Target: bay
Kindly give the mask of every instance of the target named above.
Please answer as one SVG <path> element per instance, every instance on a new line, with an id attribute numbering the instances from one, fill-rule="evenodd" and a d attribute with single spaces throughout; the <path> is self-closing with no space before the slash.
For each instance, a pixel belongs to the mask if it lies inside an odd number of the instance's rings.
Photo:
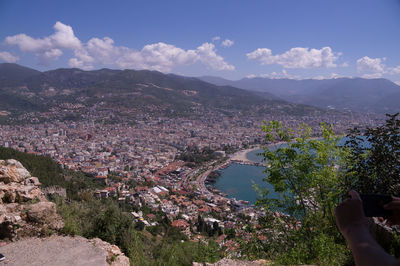
<path id="1" fill-rule="evenodd" d="M 253 183 L 258 185 L 262 188 L 267 188 L 273 191 L 273 187 L 268 183 L 262 180 L 265 176 L 264 172 L 265 168 L 263 167 L 251 165 L 243 165 L 235 163 L 227 167 L 226 169 L 220 170 L 221 175 L 216 181 L 213 186 L 226 194 L 230 198 L 234 198 L 238 200 L 244 200 L 249 202 L 249 204 L 254 205 L 258 196 L 253 186 Z M 277 193 L 270 192 L 269 196 L 274 198 L 279 197 Z"/>
<path id="2" fill-rule="evenodd" d="M 221 176 L 216 181 L 213 186 L 224 193 L 230 198 L 234 198 L 238 200 L 243 200 L 248 201 L 250 205 L 254 205 L 258 196 L 253 186 L 253 182 L 258 185 L 269 189 L 271 193 L 267 196 L 273 198 L 279 198 L 278 193 L 274 192 L 272 185 L 262 180 L 265 176 L 264 169 L 266 168 L 261 166 L 245 165 L 234 163 L 227 167 L 226 169 L 220 170 Z M 257 149 L 246 154 L 247 159 L 258 163 L 262 163 L 264 157 L 259 153 L 263 153 L 264 149 Z M 282 143 L 271 147 L 273 149 L 286 146 L 286 143 Z M 343 137 L 340 142 L 340 145 L 344 145 L 347 138 Z M 368 142 L 366 141 L 366 146 L 368 146 Z"/>

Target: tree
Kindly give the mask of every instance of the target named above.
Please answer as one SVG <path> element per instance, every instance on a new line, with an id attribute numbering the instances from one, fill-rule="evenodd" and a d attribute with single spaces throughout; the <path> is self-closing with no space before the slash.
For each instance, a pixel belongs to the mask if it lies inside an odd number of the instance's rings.
<path id="1" fill-rule="evenodd" d="M 262 128 L 266 135 L 266 140 L 273 143 L 279 141 L 290 141 L 286 144 L 273 148 L 266 148 L 263 154 L 267 166 L 265 170 L 266 176 L 264 180 L 272 185 L 274 191 L 279 193 L 279 198 L 269 198 L 269 189 L 257 187 L 262 197 L 256 204 L 263 206 L 266 210 L 279 211 L 280 215 L 271 220 L 267 226 L 273 229 L 270 238 L 274 239 L 279 238 L 278 245 L 274 245 L 275 241 L 270 242 L 271 248 L 286 259 L 285 263 L 314 263 L 331 264 L 342 263 L 346 257 L 345 252 L 344 240 L 337 231 L 334 216 L 334 208 L 337 204 L 342 193 L 339 187 L 339 181 L 346 172 L 340 167 L 346 157 L 347 150 L 340 146 L 340 137 L 335 135 L 331 126 L 322 123 L 320 127 L 322 139 L 311 139 L 311 128 L 304 124 L 298 127 L 296 131 L 292 129 L 283 127 L 282 123 L 276 121 L 264 122 Z M 324 257 L 324 262 L 318 260 Z"/>
<path id="2" fill-rule="evenodd" d="M 351 189 L 355 189 L 361 193 L 371 193 L 400 195 L 400 120 L 397 114 L 387 116 L 386 124 L 375 128 L 369 128 L 363 133 L 357 128 L 350 131 L 346 145 L 350 151 L 349 157 L 347 163 L 348 172 L 342 183 L 344 190 Z"/>

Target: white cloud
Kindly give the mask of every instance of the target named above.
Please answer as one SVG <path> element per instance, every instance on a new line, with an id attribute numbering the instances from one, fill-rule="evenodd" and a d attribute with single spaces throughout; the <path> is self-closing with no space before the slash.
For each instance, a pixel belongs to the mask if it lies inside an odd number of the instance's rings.
<path id="1" fill-rule="evenodd" d="M 370 74 L 366 74 L 362 75 L 362 78 L 370 79 L 374 79 L 382 77 L 382 73 L 374 73 Z"/>
<path id="2" fill-rule="evenodd" d="M 332 74 L 328 77 L 331 79 L 346 78 L 354 78 L 351 76 L 346 76 L 335 73 L 330 73 Z"/>
<path id="3" fill-rule="evenodd" d="M 222 38 L 220 36 L 216 36 L 211 39 L 212 41 L 213 42 L 218 41 Z"/>
<path id="4" fill-rule="evenodd" d="M 400 81 L 394 81 L 394 83 L 400 86 Z"/>
<path id="5" fill-rule="evenodd" d="M 58 21 L 53 27 L 55 31 L 53 34 L 44 38 L 33 38 L 25 34 L 18 34 L 13 36 L 9 36 L 5 38 L 5 43 L 9 45 L 14 45 L 18 46 L 21 51 L 28 52 L 34 52 L 39 58 L 41 64 L 48 65 L 51 60 L 55 60 L 59 58 L 63 53 L 62 49 L 66 49 L 73 50 L 81 48 L 81 43 L 79 39 L 75 36 L 71 26 L 66 25 Z"/>
<path id="6" fill-rule="evenodd" d="M 235 70 L 235 66 L 231 65 L 224 61 L 223 57 L 220 56 L 216 54 L 216 52 L 215 45 L 210 43 L 205 43 L 198 47 L 197 46 L 196 52 L 198 55 L 198 60 L 212 69 L 219 70 L 227 70 L 231 71 Z"/>
<path id="7" fill-rule="evenodd" d="M 385 72 L 385 66 L 382 62 L 386 60 L 386 58 L 371 58 L 367 56 L 364 56 L 364 57 L 357 60 L 357 71 L 360 72 L 364 72 L 381 73 Z"/>
<path id="8" fill-rule="evenodd" d="M 300 79 L 300 77 L 298 76 L 289 74 L 285 69 L 281 69 L 283 70 L 280 72 L 274 72 L 261 74 L 258 76 L 262 78 L 279 79 Z"/>
<path id="9" fill-rule="evenodd" d="M 171 71 L 172 68 L 178 65 L 185 65 L 192 64 L 199 58 L 194 50 L 188 50 L 186 51 L 173 45 L 171 45 L 160 42 L 161 43 L 152 44 L 144 46 L 141 51 L 132 50 L 127 48 L 121 47 L 115 47 L 115 53 L 118 58 L 116 62 L 117 65 L 122 68 L 132 68 L 149 69 L 156 70 L 164 72 Z"/>
<path id="10" fill-rule="evenodd" d="M 271 50 L 267 48 L 259 48 L 252 52 L 246 54 L 248 59 L 260 61 L 262 65 L 277 64 L 281 65 L 285 68 L 317 68 L 324 67 L 328 68 L 337 66 L 335 62 L 342 53 L 334 53 L 330 47 L 324 47 L 320 49 L 313 49 L 298 47 L 289 50 L 282 54 L 273 55 Z"/>
<path id="11" fill-rule="evenodd" d="M 360 73 L 367 73 L 361 76 L 367 78 L 380 78 L 384 74 L 392 75 L 396 75 L 400 74 L 400 65 L 395 67 L 388 67 L 382 62 L 386 61 L 386 57 L 381 58 L 371 58 L 367 56 L 358 59 L 357 62 L 357 71 Z"/>
<path id="12" fill-rule="evenodd" d="M 366 73 L 361 77 L 368 78 L 378 78 L 382 77 L 383 74 L 392 75 L 396 75 L 400 74 L 400 65 L 395 67 L 390 67 L 386 66 L 383 62 L 386 61 L 386 57 L 380 58 L 371 58 L 367 56 L 358 59 L 357 62 L 357 71 L 360 73 Z"/>
<path id="13" fill-rule="evenodd" d="M 1 52 L 0 53 L 0 60 L 4 61 L 8 63 L 14 63 L 19 59 L 18 57 L 13 55 L 8 52 L 4 51 L 3 51 Z"/>
<path id="14" fill-rule="evenodd" d="M 227 63 L 222 56 L 217 55 L 215 45 L 207 42 L 194 49 L 185 50 L 176 46 L 162 42 L 146 45 L 140 50 L 130 48 L 122 46 L 116 46 L 111 38 L 107 37 L 101 38 L 92 38 L 86 43 L 82 43 L 74 34 L 72 27 L 59 22 L 54 25 L 55 34 L 42 38 L 33 38 L 25 34 L 20 34 L 12 36 L 6 37 L 5 43 L 9 45 L 16 45 L 22 51 L 35 53 L 38 57 L 41 64 L 48 65 L 52 60 L 56 60 L 62 55 L 64 50 L 73 50 L 74 56 L 68 60 L 69 67 L 76 67 L 84 69 L 92 69 L 96 65 L 111 66 L 115 66 L 119 68 L 125 68 L 148 69 L 168 72 L 177 66 L 188 65 L 200 62 L 210 68 L 217 70 L 235 70 L 234 66 Z M 217 40 L 219 36 L 212 38 Z"/>
<path id="15" fill-rule="evenodd" d="M 80 48 L 81 44 L 80 40 L 75 36 L 72 27 L 68 25 L 66 25 L 60 22 L 57 22 L 54 26 L 54 28 L 56 32 L 52 35 L 49 37 L 53 44 L 57 46 L 59 48 L 71 49 L 75 49 Z"/>
<path id="16" fill-rule="evenodd" d="M 326 79 L 330 79 L 347 78 L 352 78 L 352 76 L 346 76 L 335 73 L 331 73 L 330 75 L 325 75 L 327 76 L 322 75 L 314 76 L 316 77 L 311 77 L 311 79 L 321 80 Z"/>
<path id="17" fill-rule="evenodd" d="M 68 65 L 73 68 L 77 68 L 85 70 L 90 70 L 94 68 L 93 65 L 89 64 L 87 64 L 83 61 L 76 58 L 72 58 L 68 60 Z"/>
<path id="18" fill-rule="evenodd" d="M 226 39 L 220 44 L 224 47 L 230 47 L 234 45 L 234 41 L 227 39 Z"/>
<path id="19" fill-rule="evenodd" d="M 258 76 L 254 74 L 249 74 L 245 77 L 249 79 L 255 78 Z"/>
<path id="20" fill-rule="evenodd" d="M 393 68 L 389 68 L 389 74 L 396 75 L 396 74 L 400 74 L 400 65 L 398 66 Z"/>
<path id="21" fill-rule="evenodd" d="M 185 50 L 170 44 L 161 42 L 153 44 L 145 45 L 141 50 L 137 50 L 122 46 L 114 46 L 114 42 L 109 36 L 102 39 L 96 38 L 91 38 L 85 46 L 75 52 L 75 57 L 69 61 L 70 66 L 74 67 L 89 68 L 95 63 L 99 63 L 103 65 L 115 65 L 120 68 L 149 69 L 164 72 L 170 72 L 175 66 L 189 65 L 199 61 L 208 67 L 217 70 L 234 70 L 234 66 L 227 64 L 221 56 L 217 55 L 214 44 L 209 43 L 205 43 L 194 50 Z"/>

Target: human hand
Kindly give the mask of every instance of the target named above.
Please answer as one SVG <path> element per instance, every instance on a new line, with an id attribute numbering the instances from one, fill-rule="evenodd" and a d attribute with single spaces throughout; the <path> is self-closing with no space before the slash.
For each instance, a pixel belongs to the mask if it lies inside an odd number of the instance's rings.
<path id="1" fill-rule="evenodd" d="M 335 210 L 336 223 L 341 233 L 347 238 L 352 231 L 363 228 L 367 229 L 368 223 L 363 210 L 362 201 L 359 195 L 356 191 L 352 190 L 348 194 L 352 197 L 345 200 L 336 207 Z"/>
<path id="2" fill-rule="evenodd" d="M 384 205 L 384 209 L 392 211 L 392 216 L 387 219 L 387 224 L 391 226 L 394 225 L 400 225 L 400 198 L 392 196 L 392 201 Z"/>

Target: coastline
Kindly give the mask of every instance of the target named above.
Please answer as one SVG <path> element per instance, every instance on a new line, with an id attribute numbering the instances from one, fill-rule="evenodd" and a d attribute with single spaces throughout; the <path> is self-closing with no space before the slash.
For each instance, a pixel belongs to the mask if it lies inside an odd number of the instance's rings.
<path id="1" fill-rule="evenodd" d="M 233 154 L 229 159 L 229 161 L 234 162 L 248 164 L 252 164 L 257 165 L 260 163 L 247 159 L 247 154 L 253 151 L 261 149 L 261 150 L 265 148 L 263 147 L 269 148 L 284 144 L 286 144 L 295 141 L 293 138 L 291 141 L 281 141 L 273 143 L 268 144 L 264 146 L 259 145 L 252 148 L 247 149 L 243 150 L 240 150 Z M 311 140 L 316 140 L 321 139 L 321 137 L 312 137 Z"/>
<path id="2" fill-rule="evenodd" d="M 247 158 L 247 154 L 256 150 L 263 150 L 265 146 L 266 147 L 269 148 L 280 145 L 288 143 L 289 142 L 284 141 L 280 141 L 280 142 L 271 143 L 264 146 L 259 145 L 254 147 L 243 150 L 238 151 L 232 155 L 229 159 L 229 161 L 239 163 L 250 164 L 255 165 L 259 165 L 261 163 L 250 160 Z M 264 164 L 261 164 L 262 167 Z"/>
<path id="3" fill-rule="evenodd" d="M 208 170 L 199 176 L 196 180 L 196 182 L 201 191 L 206 194 L 210 194 L 215 197 L 230 200 L 233 199 L 229 197 L 225 193 L 214 187 L 210 187 L 210 183 L 206 185 L 206 180 L 208 179 L 208 175 L 213 171 L 218 171 L 226 168 L 233 164 L 252 165 L 266 167 L 265 163 L 257 162 L 248 159 L 247 154 L 256 150 L 260 150 L 260 149 L 276 147 L 280 145 L 292 142 L 293 141 L 281 141 L 269 144 L 264 146 L 260 145 L 250 148 L 238 151 L 234 154 L 230 155 L 226 161 L 218 165 L 214 165 L 212 168 L 208 168 Z M 233 198 L 235 200 L 239 202 L 243 202 L 243 200 Z M 310 139 L 319 139 L 322 137 L 314 137 Z M 253 205 L 247 205 L 247 207 L 253 207 Z"/>
<path id="4" fill-rule="evenodd" d="M 252 161 L 247 158 L 247 154 L 253 151 L 257 150 L 262 149 L 261 146 L 256 146 L 258 147 L 248 148 L 250 149 L 241 150 L 233 154 L 231 158 L 229 159 L 232 161 L 247 163 L 257 163 L 253 161 Z"/>

